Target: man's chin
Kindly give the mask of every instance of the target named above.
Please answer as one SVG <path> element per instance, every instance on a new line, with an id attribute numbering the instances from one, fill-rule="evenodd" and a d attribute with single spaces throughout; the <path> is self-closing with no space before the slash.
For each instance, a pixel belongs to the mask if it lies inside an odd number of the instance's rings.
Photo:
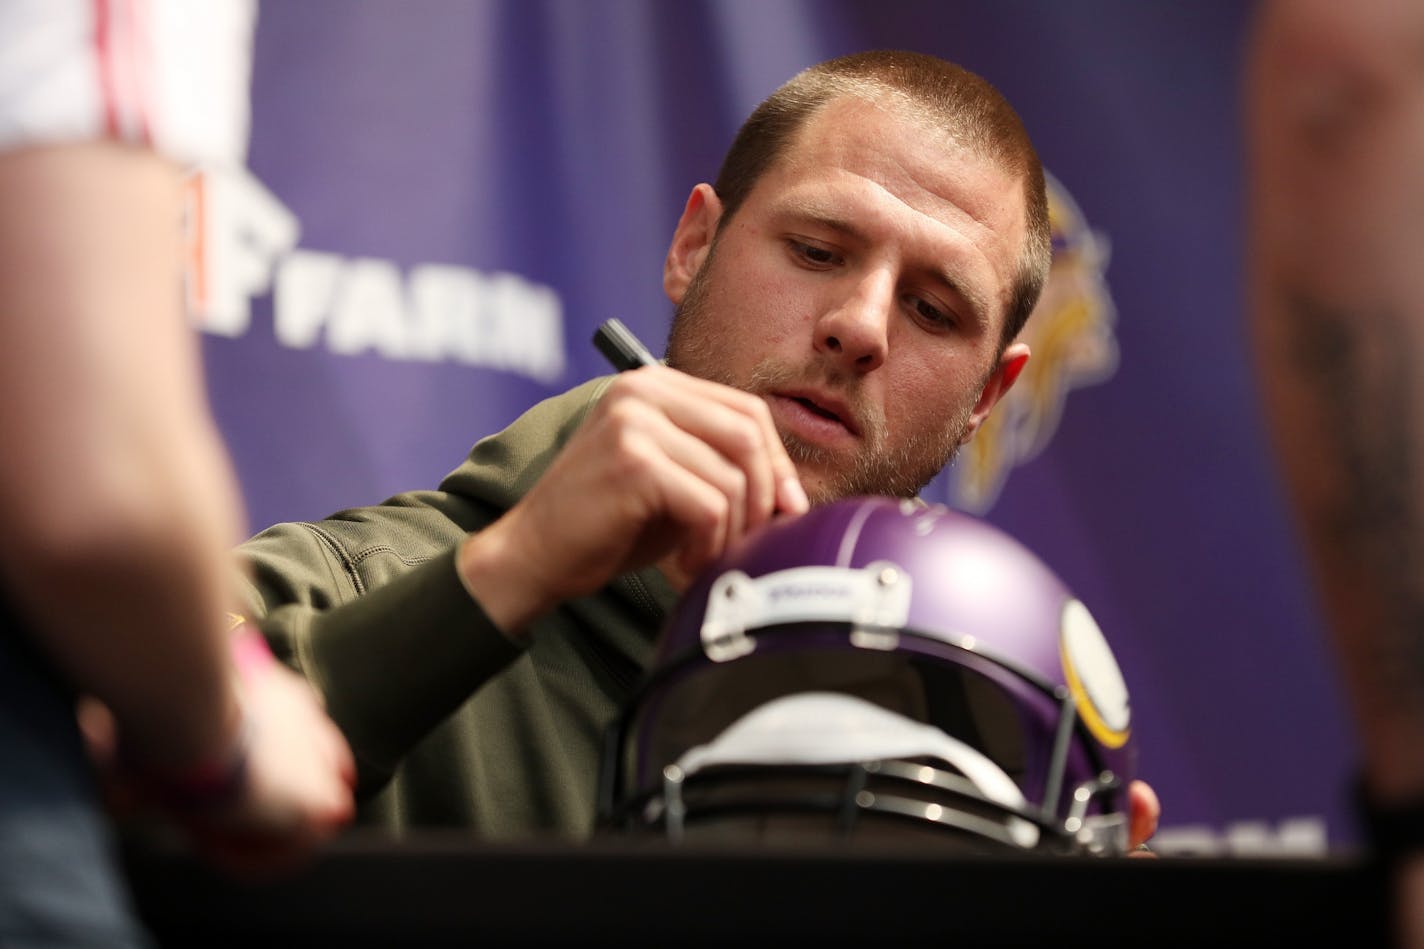
<path id="1" fill-rule="evenodd" d="M 831 468 L 829 474 L 825 469 L 799 462 L 797 468 L 809 502 L 813 506 L 819 506 L 855 495 L 882 493 L 877 491 L 866 489 L 844 476 L 845 468 Z"/>
<path id="2" fill-rule="evenodd" d="M 826 463 L 800 458 L 794 452 L 790 452 L 811 506 L 818 506 L 853 496 L 915 497 L 944 466 L 931 468 L 927 465 L 915 467 L 883 464 L 858 466 L 853 463 Z"/>
<path id="3" fill-rule="evenodd" d="M 844 498 L 849 487 L 844 473 L 855 468 L 854 459 L 847 459 L 822 447 L 810 445 L 794 437 L 783 433 L 782 439 L 788 454 L 795 465 L 808 499 L 813 506 Z"/>
<path id="4" fill-rule="evenodd" d="M 841 495 L 817 478 L 809 478 L 802 475 L 802 485 L 809 503 L 814 508 L 840 499 Z"/>

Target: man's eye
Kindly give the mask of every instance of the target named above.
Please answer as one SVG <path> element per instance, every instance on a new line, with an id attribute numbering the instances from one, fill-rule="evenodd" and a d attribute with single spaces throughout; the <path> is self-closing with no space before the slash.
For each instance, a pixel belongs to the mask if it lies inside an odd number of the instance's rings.
<path id="1" fill-rule="evenodd" d="M 953 314 L 941 310 L 934 305 L 921 298 L 911 297 L 908 301 L 916 316 L 926 323 L 941 327 L 948 327 L 953 325 L 955 321 Z"/>
<path id="2" fill-rule="evenodd" d="M 838 259 L 837 254 L 829 249 L 792 240 L 790 245 L 794 254 L 809 263 L 818 266 L 827 266 L 835 263 Z"/>

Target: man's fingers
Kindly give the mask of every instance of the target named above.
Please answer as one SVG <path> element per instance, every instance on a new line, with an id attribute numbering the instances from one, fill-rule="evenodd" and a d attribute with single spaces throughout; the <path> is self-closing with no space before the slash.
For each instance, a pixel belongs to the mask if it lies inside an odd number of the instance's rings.
<path id="1" fill-rule="evenodd" d="M 700 533 L 709 533 L 716 537 L 714 554 L 769 518 L 774 497 L 774 487 L 769 478 L 757 479 L 749 467 L 664 417 L 654 420 L 649 436 L 655 439 L 660 450 L 680 470 L 674 477 L 691 477 L 706 483 L 718 497 L 700 492 L 680 497 L 677 502 L 677 519 Z M 759 495 L 755 500 L 751 496 L 754 492 Z"/>
<path id="2" fill-rule="evenodd" d="M 1160 819 L 1161 805 L 1154 790 L 1145 781 L 1135 780 L 1129 786 L 1128 793 L 1130 822 L 1129 827 L 1129 843 L 1131 848 L 1136 848 L 1143 844 L 1155 834 Z"/>
<path id="3" fill-rule="evenodd" d="M 759 397 L 725 386 L 696 379 L 699 388 L 706 387 L 707 398 L 721 401 L 730 408 L 747 416 L 755 423 L 760 432 L 760 447 L 771 467 L 773 482 L 773 508 L 779 512 L 796 514 L 803 513 L 809 507 L 796 467 L 786 451 L 766 403 Z"/>
<path id="4" fill-rule="evenodd" d="M 746 460 L 753 458 L 768 465 L 770 470 L 770 511 L 794 514 L 804 513 L 809 507 L 798 473 L 782 442 L 766 403 L 760 398 L 726 386 L 697 379 L 695 386 L 706 399 L 723 404 L 727 409 L 749 420 L 755 427 L 759 437 L 748 443 Z"/>
<path id="5" fill-rule="evenodd" d="M 779 438 L 764 401 L 737 390 L 661 367 L 653 367 L 626 374 L 614 383 L 618 391 L 609 393 L 615 397 L 624 393 L 658 406 L 672 423 L 719 452 L 743 471 L 746 479 L 746 529 L 753 529 L 766 521 L 779 508 L 787 504 L 795 506 L 795 491 L 785 487 L 789 480 L 799 485 L 796 470 Z"/>
<path id="6" fill-rule="evenodd" d="M 677 568 L 693 574 L 737 540 L 768 522 L 777 511 L 799 513 L 807 508 L 795 468 L 777 434 L 766 404 L 756 397 L 657 365 L 620 373 L 542 478 L 498 524 L 461 548 L 461 577 L 502 628 L 518 631 L 557 601 L 596 590 L 615 574 L 675 555 Z"/>
<path id="7" fill-rule="evenodd" d="M 702 563 L 718 555 L 734 537 L 733 526 L 745 524 L 741 512 L 733 514 L 734 502 L 727 492 L 745 491 L 732 485 L 738 477 L 718 454 L 700 441 L 663 421 L 668 430 L 649 435 L 642 459 L 643 476 L 656 496 L 655 504 L 661 511 L 658 519 L 677 526 L 680 536 L 676 545 L 685 560 Z"/>

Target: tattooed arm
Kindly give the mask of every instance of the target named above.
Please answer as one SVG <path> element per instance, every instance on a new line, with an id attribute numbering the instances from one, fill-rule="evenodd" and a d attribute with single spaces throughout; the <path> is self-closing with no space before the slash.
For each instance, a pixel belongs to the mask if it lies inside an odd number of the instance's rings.
<path id="1" fill-rule="evenodd" d="M 1366 787 L 1380 805 L 1424 801 L 1424 278 L 1424 6 L 1397 0 L 1278 0 L 1263 4 L 1251 48 L 1247 88 L 1250 188 L 1250 326 L 1269 423 L 1358 726 Z M 1399 905 L 1414 908 L 1408 945 L 1424 946 L 1424 858 L 1417 856 L 1401 872 L 1401 882 L 1414 890 Z"/>

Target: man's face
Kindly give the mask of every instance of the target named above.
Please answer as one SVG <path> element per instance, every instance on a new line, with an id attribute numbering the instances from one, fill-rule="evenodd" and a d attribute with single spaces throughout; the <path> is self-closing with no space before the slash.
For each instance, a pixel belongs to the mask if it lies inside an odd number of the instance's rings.
<path id="1" fill-rule="evenodd" d="M 668 347 L 670 365 L 759 395 L 765 399 L 813 504 L 855 494 L 913 495 L 951 459 L 1014 379 L 1029 354 L 1017 343 L 995 358 L 1025 232 L 1021 185 L 989 162 L 970 156 L 935 130 L 894 109 L 850 97 L 831 102 L 799 131 L 785 154 L 769 168 L 713 243 L 722 207 L 709 185 L 695 189 L 672 242 L 664 284 L 678 307 Z"/>

